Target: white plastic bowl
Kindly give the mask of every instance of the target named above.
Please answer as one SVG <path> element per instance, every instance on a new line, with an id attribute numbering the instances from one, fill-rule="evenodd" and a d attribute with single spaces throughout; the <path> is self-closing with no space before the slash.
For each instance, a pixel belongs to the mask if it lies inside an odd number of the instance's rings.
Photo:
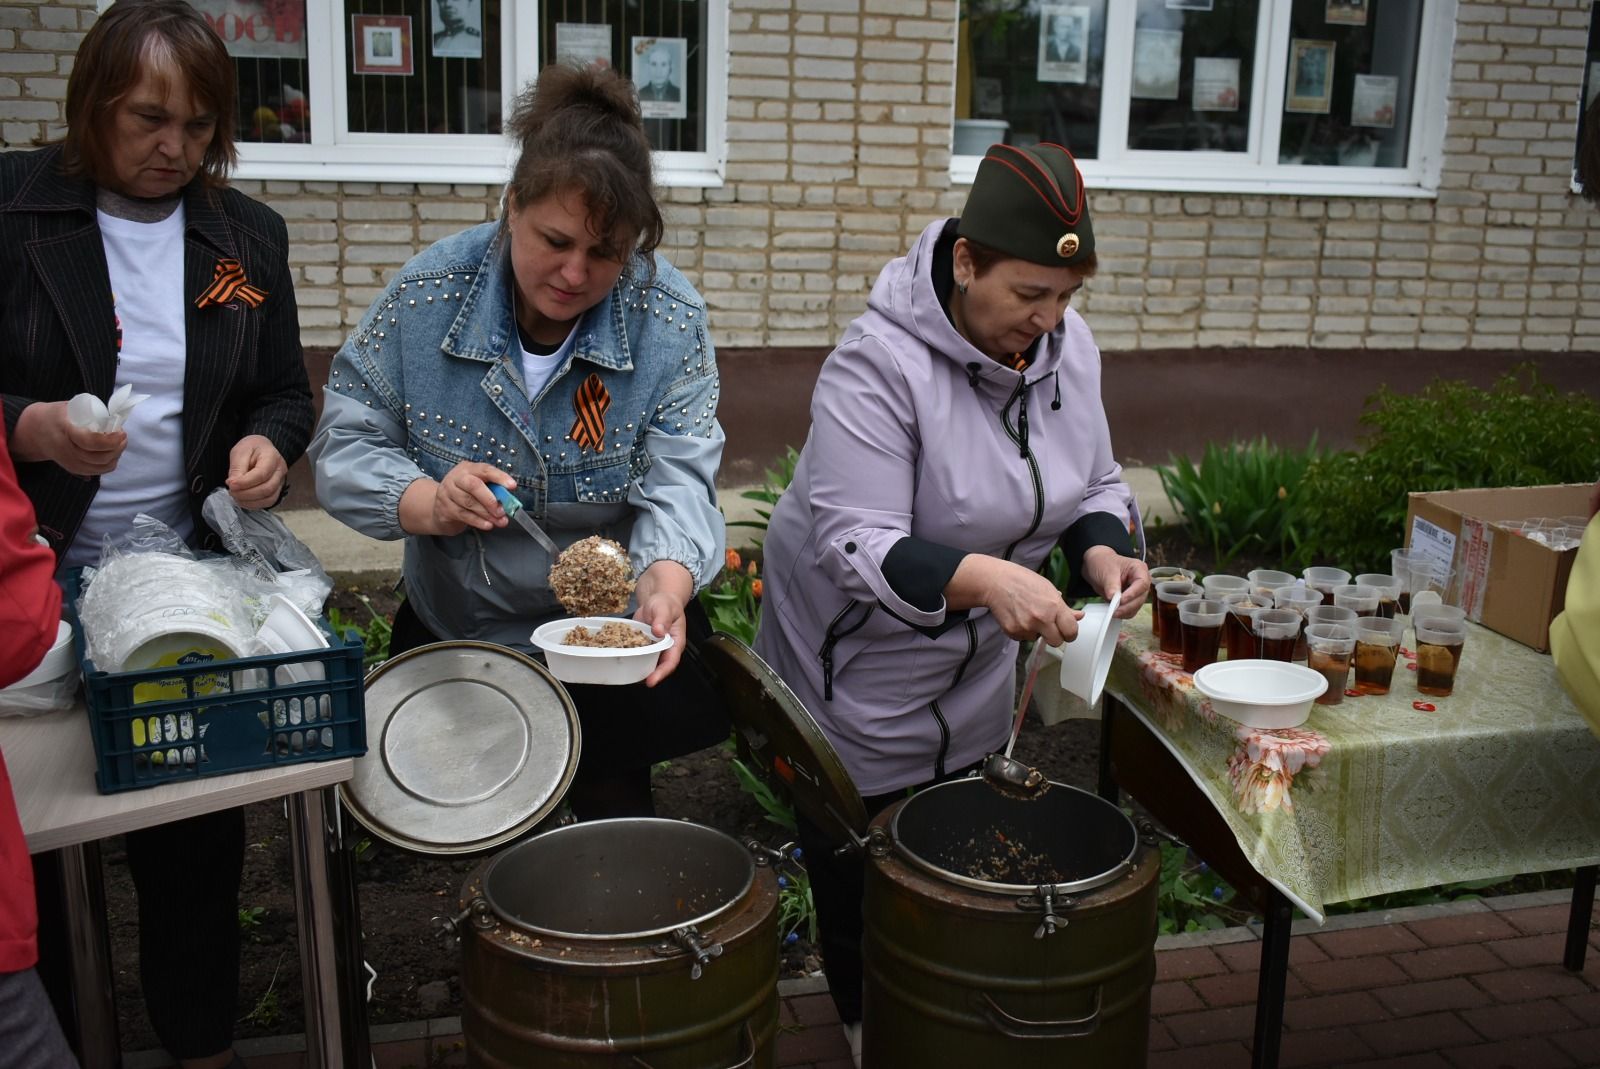
<path id="1" fill-rule="evenodd" d="M 615 617 L 568 617 L 549 622 L 537 628 L 531 638 L 532 643 L 545 652 L 547 667 L 557 679 L 565 683 L 622 685 L 640 682 L 654 669 L 662 652 L 671 647 L 674 639 L 669 635 L 656 640 L 649 625 L 630 619 Z M 649 645 L 630 648 L 582 647 L 564 645 L 565 635 L 578 624 L 595 631 L 611 621 L 623 623 L 654 639 Z"/>
<path id="2" fill-rule="evenodd" d="M 1308 719 L 1313 702 L 1327 689 L 1328 681 L 1322 674 L 1299 664 L 1265 659 L 1244 659 L 1219 662 L 1202 667 L 1194 676 L 1195 687 L 1210 701 L 1217 712 L 1248 726 L 1270 729 L 1297 727 Z"/>
<path id="3" fill-rule="evenodd" d="M 21 690 L 40 684 L 52 682 L 76 671 L 78 667 L 72 644 L 73 631 L 71 625 L 64 620 L 59 622 L 56 638 L 37 666 L 7 689 Z"/>

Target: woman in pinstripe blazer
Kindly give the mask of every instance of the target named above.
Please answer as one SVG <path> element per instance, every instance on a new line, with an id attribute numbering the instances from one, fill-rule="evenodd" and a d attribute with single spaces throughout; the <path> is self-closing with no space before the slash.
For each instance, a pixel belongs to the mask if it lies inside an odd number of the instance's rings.
<path id="1" fill-rule="evenodd" d="M 300 345 L 284 222 L 275 212 L 222 185 L 233 162 L 237 104 L 232 61 L 201 15 L 181 0 L 120 0 L 100 17 L 81 45 L 67 91 L 68 132 L 64 145 L 0 157 L 0 390 L 20 483 L 35 506 L 40 531 L 66 565 L 96 560 L 101 537 L 125 530 L 136 511 L 155 513 L 200 548 L 218 548 L 199 511 L 205 496 L 224 485 L 244 507 L 270 507 L 284 492 L 287 469 L 307 444 L 315 417 Z M 128 863 L 139 894 L 141 971 L 149 1017 L 161 1041 L 183 1066 L 211 1069 L 236 1063 L 231 1047 L 238 983 L 237 901 L 244 842 L 243 812 L 235 809 L 132 833 L 126 838 Z M 153 396 L 136 407 L 125 432 L 95 433 L 69 425 L 65 401 L 83 391 L 104 398 L 124 383 Z"/>

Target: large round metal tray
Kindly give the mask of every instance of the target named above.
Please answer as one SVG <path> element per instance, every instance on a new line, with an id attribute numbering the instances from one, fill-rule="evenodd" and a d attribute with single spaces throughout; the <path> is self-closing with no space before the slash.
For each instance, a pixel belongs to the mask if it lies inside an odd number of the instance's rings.
<path id="1" fill-rule="evenodd" d="M 531 831 L 560 804 L 576 770 L 580 748 L 579 722 L 571 697 L 541 664 L 513 650 L 486 643 L 460 641 L 433 644 L 410 650 L 386 662 L 367 677 L 364 691 L 370 751 L 356 763 L 354 777 L 340 788 L 342 801 L 356 819 L 378 837 L 406 849 L 439 856 L 485 852 Z"/>

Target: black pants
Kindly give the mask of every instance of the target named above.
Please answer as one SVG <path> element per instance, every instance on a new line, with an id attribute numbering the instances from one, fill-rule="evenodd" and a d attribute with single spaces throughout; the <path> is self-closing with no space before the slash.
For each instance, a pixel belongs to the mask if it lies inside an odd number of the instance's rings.
<path id="1" fill-rule="evenodd" d="M 721 698 L 704 674 L 692 649 L 711 631 L 698 601 L 691 600 L 685 614 L 689 646 L 676 671 L 655 687 L 564 684 L 578 712 L 582 734 L 582 747 L 578 769 L 566 800 L 578 820 L 655 815 L 651 789 L 651 768 L 655 763 L 718 743 L 728 737 L 730 729 Z M 395 614 L 390 644 L 390 656 L 440 640 L 422 622 L 409 602 L 403 602 Z"/>
<path id="2" fill-rule="evenodd" d="M 797 811 L 797 828 L 818 920 L 818 932 L 824 972 L 841 1023 L 855 1023 L 861 1020 L 864 977 L 862 947 L 864 928 L 865 859 L 857 848 L 838 853 L 847 844 L 824 831 Z M 967 776 L 982 763 L 978 762 L 913 788 L 863 798 L 869 821 L 891 805 L 920 789 Z"/>
<path id="3" fill-rule="evenodd" d="M 189 1059 L 215 1056 L 231 1048 L 238 1009 L 240 942 L 238 896 L 243 867 L 245 831 L 243 809 L 234 808 L 128 833 L 125 837 L 126 854 L 138 901 L 141 982 L 147 1014 L 158 1039 L 174 1058 Z M 74 1015 L 66 965 L 70 939 L 59 895 L 59 871 L 52 854 L 35 857 L 35 880 L 39 904 L 40 974 L 63 1021 Z"/>

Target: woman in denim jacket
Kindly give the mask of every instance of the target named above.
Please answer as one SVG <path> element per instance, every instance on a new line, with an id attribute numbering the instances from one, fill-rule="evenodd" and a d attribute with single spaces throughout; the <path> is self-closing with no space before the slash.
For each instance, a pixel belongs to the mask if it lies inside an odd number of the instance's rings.
<path id="1" fill-rule="evenodd" d="M 722 566 L 724 529 L 713 482 L 724 440 L 716 418 L 718 380 L 703 300 L 681 274 L 653 252 L 664 230 L 651 190 L 650 152 L 630 83 L 614 73 L 549 66 L 518 102 L 509 126 L 522 151 L 506 193 L 504 217 L 445 239 L 411 260 L 374 304 L 335 357 L 312 447 L 319 500 L 332 515 L 372 538 L 406 538 L 404 577 L 407 598 L 396 615 L 391 653 L 440 639 L 489 641 L 528 651 L 534 627 L 564 613 L 548 585 L 549 555 L 508 519 L 488 487 L 505 486 L 560 545 L 597 533 L 626 545 L 638 576 L 634 617 L 676 640 L 642 687 L 570 686 L 583 726 L 582 762 L 569 801 L 580 818 L 649 814 L 650 764 L 724 739 L 727 724 L 703 680 L 678 670 L 686 642 L 709 630 L 694 595 Z"/>

